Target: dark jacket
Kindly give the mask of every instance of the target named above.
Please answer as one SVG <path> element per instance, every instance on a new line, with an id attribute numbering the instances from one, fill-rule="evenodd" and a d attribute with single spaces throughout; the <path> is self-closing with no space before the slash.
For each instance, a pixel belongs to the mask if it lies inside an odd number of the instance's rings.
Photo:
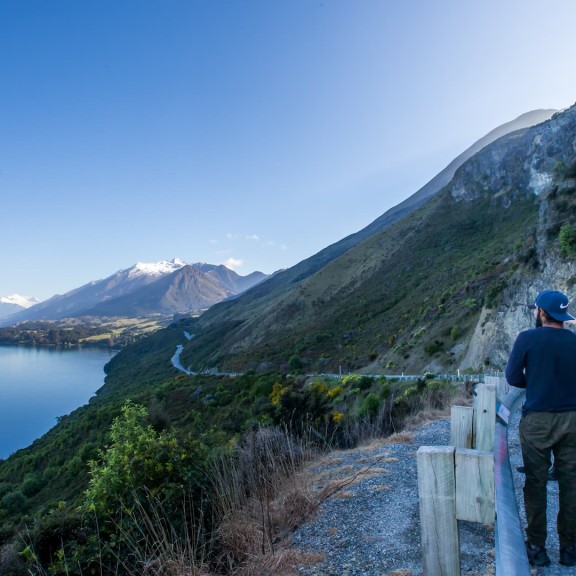
<path id="1" fill-rule="evenodd" d="M 515 342 L 506 367 L 506 379 L 511 386 L 526 388 L 526 399 L 522 412 L 555 412 L 576 411 L 576 334 L 569 330 L 544 326 L 524 331 L 519 334 Z"/>

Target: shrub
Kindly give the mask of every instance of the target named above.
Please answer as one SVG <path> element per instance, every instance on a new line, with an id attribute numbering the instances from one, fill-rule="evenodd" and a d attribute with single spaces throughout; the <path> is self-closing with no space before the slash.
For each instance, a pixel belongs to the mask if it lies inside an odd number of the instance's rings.
<path id="1" fill-rule="evenodd" d="M 561 254 L 565 257 L 568 257 L 575 253 L 576 253 L 576 231 L 572 225 L 568 223 L 564 223 L 560 229 L 558 239 L 559 241 Z"/>
<path id="2" fill-rule="evenodd" d="M 381 404 L 381 402 L 377 394 L 373 393 L 369 393 L 365 398 L 362 403 L 359 409 L 358 413 L 359 417 L 367 416 L 372 417 L 377 414 Z"/>
<path id="3" fill-rule="evenodd" d="M 499 303 L 501 298 L 502 293 L 506 286 L 506 283 L 501 279 L 491 285 L 488 289 L 485 295 L 484 303 L 487 308 L 492 309 L 496 307 Z"/>
<path id="4" fill-rule="evenodd" d="M 157 497 L 177 486 L 188 484 L 192 479 L 192 466 L 203 460 L 203 448 L 200 442 L 180 443 L 174 435 L 167 431 L 157 432 L 149 425 L 144 425 L 147 414 L 146 408 L 127 401 L 123 408 L 121 416 L 115 419 L 110 430 L 111 443 L 105 450 L 99 451 L 100 459 L 89 463 L 91 478 L 85 496 L 87 509 L 114 515 L 120 501 L 127 503 L 133 500 L 136 492 L 143 489 L 150 492 L 153 497 Z"/>
<path id="5" fill-rule="evenodd" d="M 372 377 L 368 376 L 364 376 L 356 374 L 350 374 L 342 378 L 342 384 L 347 387 L 352 387 L 357 388 L 361 390 L 365 390 L 371 387 L 374 381 Z"/>
<path id="6" fill-rule="evenodd" d="M 14 489 L 14 485 L 8 482 L 1 482 L 0 485 L 0 498 L 1 498 L 5 495 L 10 492 Z"/>
<path id="7" fill-rule="evenodd" d="M 342 412 L 337 411 L 332 414 L 332 421 L 336 424 L 340 424 L 344 419 L 344 413 Z"/>
<path id="8" fill-rule="evenodd" d="M 343 387 L 339 385 L 335 387 L 329 390 L 328 390 L 327 394 L 328 398 L 333 399 L 338 396 L 343 392 Z"/>
<path id="9" fill-rule="evenodd" d="M 431 356 L 437 353 L 442 350 L 444 346 L 444 342 L 443 342 L 439 340 L 434 340 L 434 341 L 428 344 L 424 347 L 424 350 L 428 356 Z"/>
<path id="10" fill-rule="evenodd" d="M 19 513 L 24 512 L 27 506 L 27 499 L 25 495 L 19 490 L 15 490 L 4 495 L 0 501 L 3 508 L 4 508 L 10 513 Z"/>
<path id="11" fill-rule="evenodd" d="M 294 355 L 289 359 L 288 364 L 288 368 L 291 373 L 298 374 L 302 372 L 304 364 L 299 356 Z"/>
<path id="12" fill-rule="evenodd" d="M 454 325 L 451 329 L 450 333 L 450 337 L 452 341 L 456 341 L 458 337 L 459 333 L 459 330 L 457 325 Z"/>
<path id="13" fill-rule="evenodd" d="M 23 494 L 27 497 L 31 497 L 39 492 L 43 486 L 43 483 L 40 478 L 33 474 L 28 474 L 25 478 L 21 486 L 21 490 Z"/>

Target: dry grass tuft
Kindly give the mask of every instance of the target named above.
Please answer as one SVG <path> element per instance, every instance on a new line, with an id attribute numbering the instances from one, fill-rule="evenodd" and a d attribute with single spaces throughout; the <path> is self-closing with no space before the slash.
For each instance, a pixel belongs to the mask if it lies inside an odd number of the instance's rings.
<path id="1" fill-rule="evenodd" d="M 310 555 L 303 555 L 287 548 L 285 544 L 288 535 L 314 513 L 324 496 L 324 489 L 312 486 L 312 477 L 309 470 L 314 461 L 304 447 L 294 441 L 284 430 L 264 428 L 247 433 L 232 461 L 218 462 L 214 467 L 214 485 L 219 498 L 217 508 L 219 512 L 218 539 L 222 555 L 220 564 L 226 567 L 226 572 L 241 576 L 268 574 L 282 574 L 291 569 L 296 563 L 310 560 Z M 329 486 L 329 494 L 339 487 Z"/>
<path id="2" fill-rule="evenodd" d="M 343 491 L 336 494 L 336 498 L 341 499 L 350 499 L 354 498 L 354 494 L 350 492 L 346 491 Z"/>
<path id="3" fill-rule="evenodd" d="M 273 556 L 268 555 L 255 557 L 238 571 L 234 571 L 236 576 L 261 576 L 265 575 L 286 576 L 290 576 L 297 572 L 300 566 L 314 564 L 322 561 L 325 556 L 324 554 L 306 554 L 286 547 Z"/>
<path id="4" fill-rule="evenodd" d="M 375 450 L 381 447 L 393 444 L 413 444 L 413 437 L 411 433 L 405 431 L 403 432 L 398 432 L 386 437 L 373 439 L 370 443 L 363 447 L 366 449 Z"/>
<path id="5" fill-rule="evenodd" d="M 405 422 L 406 431 L 412 431 L 418 428 L 420 428 L 426 425 L 443 418 L 449 417 L 450 413 L 445 410 L 429 409 L 408 417 Z"/>
<path id="6" fill-rule="evenodd" d="M 383 485 L 374 486 L 370 489 L 372 489 L 372 491 L 379 492 L 387 491 L 391 490 L 391 487 L 387 485 L 381 484 Z"/>

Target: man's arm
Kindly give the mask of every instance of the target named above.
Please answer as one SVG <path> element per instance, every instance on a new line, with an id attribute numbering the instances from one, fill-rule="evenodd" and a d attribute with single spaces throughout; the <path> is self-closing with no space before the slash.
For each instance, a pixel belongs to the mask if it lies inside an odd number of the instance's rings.
<path id="1" fill-rule="evenodd" d="M 526 380 L 524 371 L 525 365 L 525 349 L 522 343 L 523 339 L 521 334 L 519 334 L 514 344 L 507 364 L 505 373 L 508 384 L 515 387 L 522 388 L 526 388 Z"/>

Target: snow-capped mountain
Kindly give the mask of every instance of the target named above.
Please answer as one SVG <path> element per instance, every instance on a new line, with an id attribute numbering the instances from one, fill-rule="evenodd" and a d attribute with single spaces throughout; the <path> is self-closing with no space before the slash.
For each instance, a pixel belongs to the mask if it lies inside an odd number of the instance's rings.
<path id="1" fill-rule="evenodd" d="M 28 308 L 40 302 L 37 298 L 25 296 L 14 294 L 6 297 L 0 297 L 0 303 L 5 304 L 18 306 L 22 308 Z"/>
<path id="2" fill-rule="evenodd" d="M 155 263 L 138 263 L 127 269 L 119 271 L 103 280 L 93 281 L 63 295 L 57 295 L 28 309 L 20 311 L 0 321 L 4 324 L 33 320 L 57 320 L 62 318 L 92 315 L 109 315 L 120 316 L 181 313 L 188 306 L 198 303 L 204 308 L 225 299 L 236 295 L 266 278 L 264 274 L 258 272 L 242 277 L 222 266 L 206 265 L 204 271 L 177 258 L 170 261 L 163 261 Z M 184 276 L 178 273 L 189 268 L 195 268 L 195 281 L 183 281 Z M 163 297 L 163 290 L 170 291 L 170 297 Z M 165 279 L 163 283 L 156 286 L 159 281 Z M 145 290 L 150 286 L 152 290 Z"/>
<path id="3" fill-rule="evenodd" d="M 187 265 L 187 263 L 175 257 L 173 260 L 168 261 L 164 260 L 156 263 L 138 263 L 136 264 L 128 270 L 128 274 L 132 277 L 143 275 L 161 277 L 170 274 Z"/>
<path id="4" fill-rule="evenodd" d="M 37 298 L 33 297 L 23 296 L 16 294 L 4 297 L 0 297 L 0 319 L 6 318 L 16 313 L 29 308 L 40 302 Z"/>
<path id="5" fill-rule="evenodd" d="M 230 289 L 211 275 L 205 273 L 197 269 L 192 265 L 186 265 L 172 273 L 161 277 L 157 281 L 139 288 L 128 294 L 101 303 L 86 311 L 83 315 L 90 316 L 117 316 L 138 317 L 156 314 L 168 315 L 173 314 L 184 314 L 205 309 L 216 303 L 236 295 L 238 292 Z"/>

